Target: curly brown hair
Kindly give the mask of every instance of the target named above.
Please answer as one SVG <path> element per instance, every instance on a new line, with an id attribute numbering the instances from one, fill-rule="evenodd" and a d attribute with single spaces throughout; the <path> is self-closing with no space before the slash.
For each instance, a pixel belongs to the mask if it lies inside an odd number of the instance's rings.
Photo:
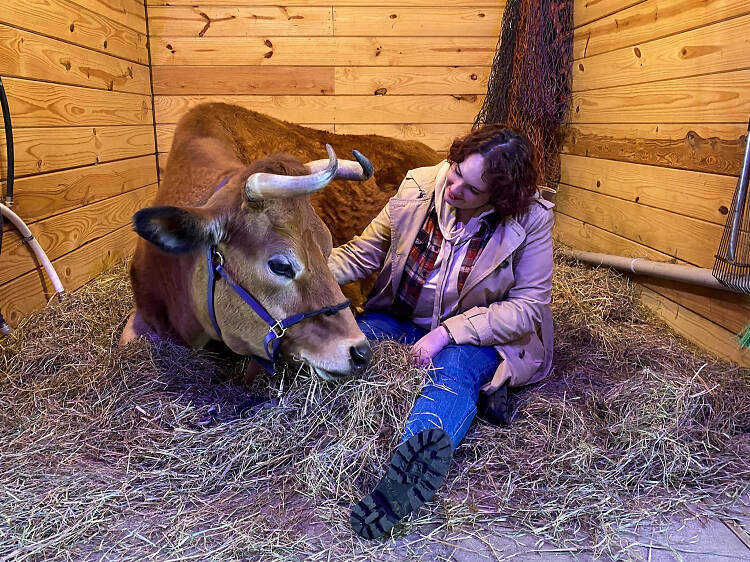
<path id="1" fill-rule="evenodd" d="M 490 202 L 502 217 L 519 216 L 526 212 L 533 199 L 537 189 L 537 171 L 535 166 L 534 149 L 529 141 L 522 133 L 501 124 L 490 124 L 475 130 L 464 136 L 454 140 L 449 150 L 447 159 L 451 164 L 462 163 L 470 154 L 477 153 L 483 156 L 485 162 L 482 177 L 490 189 Z"/>

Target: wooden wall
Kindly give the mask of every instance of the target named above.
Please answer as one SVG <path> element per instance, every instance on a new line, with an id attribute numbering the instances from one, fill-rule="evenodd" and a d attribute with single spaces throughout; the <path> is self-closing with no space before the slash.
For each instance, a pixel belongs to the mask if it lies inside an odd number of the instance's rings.
<path id="1" fill-rule="evenodd" d="M 157 172 L 144 0 L 2 0 L 0 11 L 0 72 L 6 89 L 13 122 L 16 161 L 15 202 L 13 210 L 26 222 L 54 265 L 67 291 L 76 289 L 118 258 L 131 253 L 135 238 L 130 225 L 133 212 L 148 202 L 156 191 Z M 0 311 L 12 326 L 31 311 L 42 307 L 53 292 L 31 252 L 20 240 L 16 230 L 6 224 L 0 264 Z M 0 193 L 5 194 L 7 168 L 4 132 L 0 131 Z"/>
<path id="2" fill-rule="evenodd" d="M 712 268 L 741 165 L 750 110 L 750 0 L 575 0 L 575 19 L 572 108 L 562 158 L 562 181 L 557 199 L 556 238 L 580 249 Z M 734 336 L 750 322 L 750 297 L 726 292 L 699 289 L 677 284 L 641 279 L 644 300 L 681 333 L 719 355 L 750 366 L 750 352 L 740 350 Z"/>
<path id="3" fill-rule="evenodd" d="M 451 138 L 468 131 L 481 105 L 499 33 L 504 0 L 460 0 L 446 3 L 433 0 L 291 0 L 280 6 L 257 0 L 147 0 L 152 56 L 158 151 L 168 152 L 176 121 L 191 105 L 210 100 L 223 100 L 290 121 L 339 133 L 378 134 L 422 141 L 438 150 L 445 150 Z"/>

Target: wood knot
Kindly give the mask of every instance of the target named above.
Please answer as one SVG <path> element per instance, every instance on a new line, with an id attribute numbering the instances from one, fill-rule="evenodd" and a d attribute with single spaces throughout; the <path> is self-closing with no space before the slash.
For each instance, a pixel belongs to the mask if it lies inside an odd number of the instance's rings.
<path id="1" fill-rule="evenodd" d="M 584 65 L 581 63 L 579 63 L 578 67 L 581 72 L 584 71 Z"/>
<path id="2" fill-rule="evenodd" d="M 723 215 L 727 215 L 729 211 L 729 210 L 726 206 L 722 205 L 718 208 L 719 213 Z"/>
<path id="3" fill-rule="evenodd" d="M 478 77 L 476 74 L 473 73 L 470 75 L 470 79 L 474 81 L 475 81 L 479 78 Z"/>
<path id="4" fill-rule="evenodd" d="M 386 95 L 387 91 L 387 89 L 383 87 L 379 88 L 374 91 L 374 95 Z"/>
<path id="5" fill-rule="evenodd" d="M 634 53 L 636 57 L 640 58 L 642 55 L 640 50 L 638 47 L 634 47 Z"/>
<path id="6" fill-rule="evenodd" d="M 396 14 L 390 14 L 389 18 L 392 19 L 397 19 L 398 17 L 398 15 Z"/>

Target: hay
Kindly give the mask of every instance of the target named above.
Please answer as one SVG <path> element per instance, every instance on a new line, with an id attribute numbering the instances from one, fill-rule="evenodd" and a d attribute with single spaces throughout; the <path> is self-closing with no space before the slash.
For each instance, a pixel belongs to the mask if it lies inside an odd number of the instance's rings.
<path id="1" fill-rule="evenodd" d="M 0 556 L 16 560 L 43 559 L 332 559 L 349 560 L 437 558 L 461 545 L 460 537 L 526 532 L 565 548 L 628 558 L 642 528 L 674 514 L 726 514 L 741 508 L 750 483 L 750 372 L 703 355 L 641 310 L 628 282 L 610 271 L 585 269 L 558 257 L 553 300 L 557 331 L 555 370 L 546 382 L 514 395 L 515 418 L 509 430 L 476 423 L 457 453 L 447 480 L 433 501 L 394 531 L 395 540 L 368 543 L 353 535 L 348 526 L 349 508 L 379 480 L 424 375 L 410 364 L 406 348 L 386 341 L 376 347 L 375 361 L 364 378 L 336 386 L 323 383 L 301 371 L 243 384 L 244 360 L 142 341 L 120 351 L 115 344 L 131 302 L 124 265 L 104 274 L 62 303 L 34 315 L 0 345 Z"/>

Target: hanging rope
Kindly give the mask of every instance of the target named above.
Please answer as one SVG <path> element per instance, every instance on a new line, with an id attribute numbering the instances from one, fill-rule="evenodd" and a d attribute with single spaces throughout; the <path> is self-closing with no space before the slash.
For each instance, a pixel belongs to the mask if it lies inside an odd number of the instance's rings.
<path id="1" fill-rule="evenodd" d="M 568 115 L 572 57 L 572 22 L 573 0 L 508 0 L 504 9 L 501 32 L 488 83 L 488 92 L 474 123 L 475 128 L 487 123 L 504 123 L 525 133 L 535 148 L 540 184 L 555 185 L 559 179 L 559 129 Z"/>

